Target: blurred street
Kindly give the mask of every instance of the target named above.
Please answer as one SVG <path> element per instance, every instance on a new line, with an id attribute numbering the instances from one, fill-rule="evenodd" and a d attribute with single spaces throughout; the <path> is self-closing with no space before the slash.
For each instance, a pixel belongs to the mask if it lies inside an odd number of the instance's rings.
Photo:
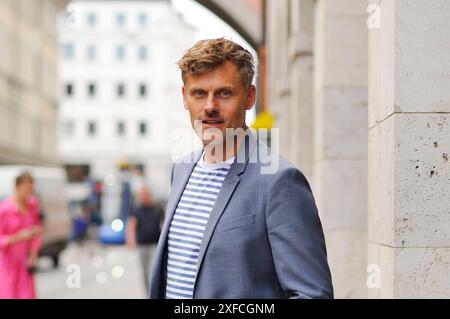
<path id="1" fill-rule="evenodd" d="M 39 299 L 88 299 L 94 298 L 109 299 L 120 298 L 124 299 L 135 298 L 145 298 L 145 291 L 143 283 L 140 265 L 137 251 L 132 251 L 123 246 L 103 246 L 93 241 L 79 245 L 75 243 L 71 243 L 62 253 L 59 267 L 54 269 L 50 259 L 45 258 L 41 258 L 39 262 L 39 269 L 36 276 L 37 290 L 37 295 Z M 74 274 L 74 272 L 68 272 L 70 265 L 80 265 L 80 288 L 70 288 L 68 284 L 68 278 Z"/>
<path id="2" fill-rule="evenodd" d="M 148 250 L 129 250 L 126 245 L 153 246 L 160 236 L 164 242 L 168 236 L 161 228 L 178 207 L 167 203 L 181 186 L 175 185 L 174 161 L 203 146 L 191 124 L 191 107 L 186 103 L 185 76 L 176 63 L 200 39 L 226 38 L 249 50 L 255 62 L 256 103 L 246 108 L 245 121 L 273 151 L 297 167 L 312 193 L 322 229 L 336 299 L 387 299 L 450 298 L 450 89 L 450 0 L 282 0 L 115 0 L 0 0 L 0 232 L 0 299 L 36 298 L 31 273 L 40 254 L 35 279 L 38 299 L 84 299 L 147 298 L 142 271 L 148 261 Z M 258 204 L 236 205 L 242 218 Z M 214 103 L 202 103 L 205 114 L 210 104 L 220 109 L 219 97 L 214 94 Z M 258 196 L 268 190 L 254 182 Z M 218 114 L 219 123 L 209 125 L 225 125 L 225 114 Z M 266 208 L 278 202 L 268 195 Z M 196 288 L 196 276 L 183 285 L 192 286 Z M 243 182 L 232 194 L 246 190 Z M 203 242 L 203 233 L 192 240 Z M 296 242 L 286 235 L 281 241 Z"/>

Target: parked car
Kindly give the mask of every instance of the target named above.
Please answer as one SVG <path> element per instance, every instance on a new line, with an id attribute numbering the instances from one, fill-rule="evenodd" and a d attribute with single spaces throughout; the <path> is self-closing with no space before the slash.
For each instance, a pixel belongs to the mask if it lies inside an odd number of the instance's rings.
<path id="1" fill-rule="evenodd" d="M 66 174 L 64 169 L 55 167 L 21 166 L 0 166 L 0 201 L 11 195 L 14 191 L 15 179 L 21 172 L 26 171 L 30 172 L 33 176 L 35 180 L 35 191 L 41 203 L 41 220 L 43 228 L 42 238 L 43 244 L 40 252 L 40 256 L 47 256 L 52 258 L 54 266 L 58 267 L 60 253 L 65 249 L 69 240 L 71 233 L 71 220 L 68 211 L 68 201 L 66 195 Z"/>

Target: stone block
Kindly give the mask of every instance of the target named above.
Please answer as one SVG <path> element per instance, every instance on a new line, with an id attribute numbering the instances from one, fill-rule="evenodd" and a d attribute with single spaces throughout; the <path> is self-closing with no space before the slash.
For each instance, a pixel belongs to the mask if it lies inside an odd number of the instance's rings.
<path id="1" fill-rule="evenodd" d="M 420 299 L 429 299 L 433 298 L 444 299 L 450 298 L 450 248 L 403 248 L 394 250 L 394 298 L 409 299 L 407 298 Z"/>
<path id="2" fill-rule="evenodd" d="M 367 297 L 370 299 L 392 299 L 394 295 L 394 248 L 389 247 L 374 243 L 369 242 L 367 249 L 367 278 L 366 282 L 367 292 Z"/>
<path id="3" fill-rule="evenodd" d="M 329 230 L 340 230 L 344 229 L 359 230 L 365 230 L 367 226 L 367 165 L 365 160 L 328 160 L 315 163 L 315 185 L 314 193 L 324 229 Z"/>
<path id="4" fill-rule="evenodd" d="M 366 257 L 367 235 L 365 230 L 337 230 L 325 232 L 327 247 L 328 259 L 332 276 L 335 298 L 341 299 L 356 298 L 366 298 L 367 294 L 366 285 Z"/>
<path id="5" fill-rule="evenodd" d="M 426 2 L 419 0 L 381 1 L 381 23 L 379 29 L 375 28 L 370 30 L 369 43 L 369 77 L 371 85 L 369 95 L 370 106 L 369 125 L 372 126 L 394 113 L 411 112 L 450 112 L 450 73 L 445 71 L 450 68 L 450 57 L 447 53 L 450 49 L 450 41 L 448 41 L 448 30 L 450 26 L 450 3 L 445 0 Z"/>
<path id="6" fill-rule="evenodd" d="M 317 68 L 317 82 L 316 89 L 320 89 L 324 86 L 366 86 L 368 82 L 368 31 L 366 25 L 366 15 L 356 16 L 322 16 L 318 12 L 316 15 L 314 51 L 316 54 L 315 64 Z"/>
<path id="7" fill-rule="evenodd" d="M 394 149 L 395 153 L 394 192 L 395 217 L 394 222 L 394 247 L 450 247 L 450 196 L 449 192 L 450 172 L 450 114 L 398 114 L 396 118 Z"/>
<path id="8" fill-rule="evenodd" d="M 291 78 L 292 93 L 290 103 L 291 122 L 294 124 L 291 127 L 291 134 L 296 137 L 291 145 L 291 149 L 293 161 L 302 171 L 308 179 L 312 179 L 313 173 L 314 142 L 313 125 L 313 87 L 312 66 L 313 60 L 312 56 L 301 56 L 296 59 L 292 65 Z"/>
<path id="9" fill-rule="evenodd" d="M 340 16 L 361 15 L 365 15 L 368 2 L 367 0 L 322 0 L 324 3 L 324 10 L 326 15 L 331 16 Z"/>
<path id="10" fill-rule="evenodd" d="M 367 158 L 367 87 L 343 87 L 341 88 L 327 88 L 316 95 L 315 114 L 315 127 L 316 149 L 315 160 L 321 160 L 327 158 Z"/>
<path id="11" fill-rule="evenodd" d="M 395 104 L 396 112 L 450 112 L 450 65 L 450 43 L 448 33 L 450 26 L 450 2 L 446 0 L 423 1 L 419 0 L 401 0 L 395 2 L 396 23 L 395 28 Z"/>
<path id="12" fill-rule="evenodd" d="M 393 115 L 369 130 L 368 172 L 368 235 L 369 241 L 376 243 L 392 245 L 394 236 L 393 226 L 394 222 L 394 171 L 395 153 L 393 148 L 395 136 L 395 118 Z"/>
<path id="13" fill-rule="evenodd" d="M 450 203 L 448 191 L 448 185 L 450 178 L 450 165 L 449 161 L 450 147 L 450 116 L 446 114 L 395 114 L 370 130 L 369 175 L 369 240 L 378 243 L 394 247 L 448 247 L 450 243 Z"/>
<path id="14" fill-rule="evenodd" d="M 395 73 L 395 63 L 394 59 L 395 53 L 395 18 L 394 9 L 395 3 L 389 0 L 380 2 L 380 22 L 379 26 L 369 29 L 369 64 L 368 62 L 369 72 L 368 76 L 370 85 L 369 88 L 369 127 L 373 127 L 377 123 L 383 120 L 394 112 L 394 105 L 395 87 L 394 83 Z"/>

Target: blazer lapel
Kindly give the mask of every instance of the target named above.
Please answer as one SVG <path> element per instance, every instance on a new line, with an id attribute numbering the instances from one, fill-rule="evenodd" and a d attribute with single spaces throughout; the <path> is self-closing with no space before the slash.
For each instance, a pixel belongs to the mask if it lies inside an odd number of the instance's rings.
<path id="1" fill-rule="evenodd" d="M 195 286 L 197 282 L 197 278 L 206 252 L 213 233 L 216 226 L 236 188 L 240 181 L 240 175 L 244 172 L 251 153 L 252 153 L 256 145 L 257 140 L 255 135 L 249 130 L 248 130 L 245 136 L 235 160 L 231 166 L 222 186 L 221 190 L 216 200 L 216 202 L 211 213 L 206 227 L 204 233 L 199 253 L 197 268 L 197 273 L 194 285 L 194 294 L 195 292 Z"/>
<path id="2" fill-rule="evenodd" d="M 199 151 L 194 154 L 192 162 L 188 163 L 183 163 L 177 164 L 184 167 L 179 169 L 181 176 L 178 177 L 178 181 L 174 182 L 175 187 L 171 193 L 167 208 L 167 216 L 161 234 L 161 239 L 163 239 L 164 244 L 166 244 L 169 227 L 179 201 L 183 192 L 192 172 L 200 157 L 203 152 Z"/>
<path id="3" fill-rule="evenodd" d="M 201 149 L 200 151 L 194 153 L 192 162 L 176 164 L 178 165 L 184 166 L 178 170 L 180 175 L 173 178 L 177 178 L 173 182 L 173 188 L 170 194 L 166 210 L 166 218 L 161 233 L 155 257 L 155 262 L 154 264 L 159 266 L 155 270 L 156 273 L 154 278 L 160 278 L 159 281 L 161 284 L 158 290 L 160 294 L 158 298 L 164 298 L 163 293 L 165 289 L 164 285 L 166 280 L 163 280 L 164 268 L 165 263 L 164 261 L 167 244 L 167 239 L 170 225 L 178 203 L 191 174 L 196 164 L 202 153 Z"/>

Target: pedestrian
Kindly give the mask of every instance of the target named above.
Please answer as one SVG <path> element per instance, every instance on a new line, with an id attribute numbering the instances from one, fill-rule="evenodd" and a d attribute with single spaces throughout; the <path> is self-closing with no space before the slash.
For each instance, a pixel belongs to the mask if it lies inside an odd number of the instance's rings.
<path id="1" fill-rule="evenodd" d="M 127 246 L 132 249 L 138 248 L 140 257 L 144 282 L 147 296 L 149 292 L 149 285 L 151 277 L 150 267 L 153 254 L 160 235 L 160 215 L 155 206 L 150 191 L 146 186 L 142 186 L 139 191 L 139 203 L 135 209 L 132 209 L 127 224 L 127 229 L 126 238 Z"/>
<path id="2" fill-rule="evenodd" d="M 256 99 L 256 89 L 253 84 L 254 70 L 253 58 L 249 51 L 229 40 L 222 38 L 199 41 L 187 51 L 179 62 L 183 83 L 182 93 L 185 108 L 189 113 L 192 126 L 203 143 L 203 149 L 188 155 L 175 163 L 172 172 L 172 190 L 168 201 L 165 221 L 155 257 L 150 298 L 223 298 L 227 299 L 292 298 L 333 298 L 333 291 L 323 232 L 312 192 L 304 175 L 292 164 L 275 153 L 248 128 L 245 122 L 246 111 L 252 108 Z M 265 154 L 276 169 L 267 174 L 260 154 Z M 227 135 L 230 131 L 237 134 Z"/>
<path id="3" fill-rule="evenodd" d="M 33 195 L 34 189 L 34 178 L 30 173 L 25 172 L 17 176 L 15 183 L 15 193 L 0 204 L 0 299 L 32 299 L 36 298 L 34 278 L 34 272 L 37 262 L 39 250 L 41 246 L 41 228 L 39 214 L 40 211 L 38 198 Z"/>

